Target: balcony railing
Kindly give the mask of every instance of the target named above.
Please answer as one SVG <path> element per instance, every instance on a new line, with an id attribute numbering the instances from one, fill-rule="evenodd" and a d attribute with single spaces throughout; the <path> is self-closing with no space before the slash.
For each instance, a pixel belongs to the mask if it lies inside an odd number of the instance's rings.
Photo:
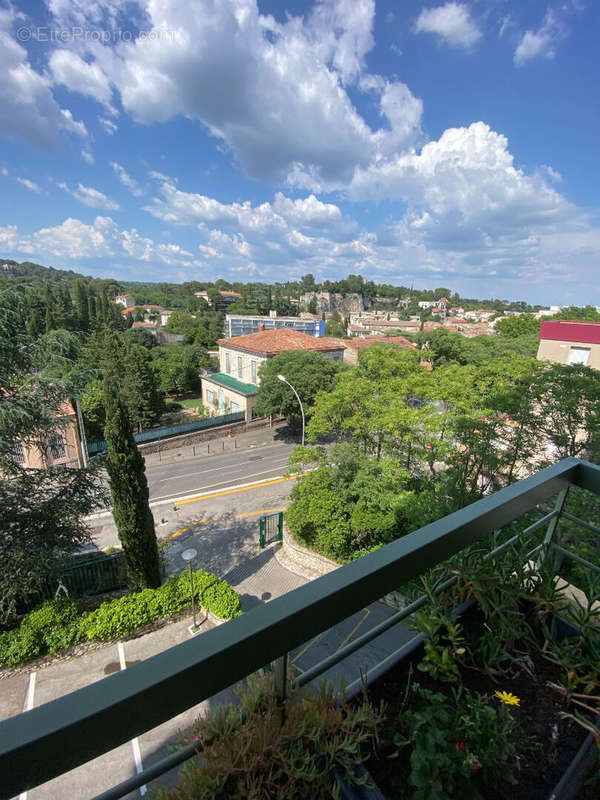
<path id="1" fill-rule="evenodd" d="M 285 694 L 288 652 L 469 546 L 556 496 L 554 509 L 488 554 L 490 558 L 541 528 L 547 528 L 543 539 L 528 555 L 569 557 L 600 573 L 600 568 L 563 548 L 559 538 L 560 517 L 600 535 L 600 529 L 564 510 L 569 487 L 581 487 L 600 495 L 600 467 L 570 457 L 538 473 L 462 509 L 202 635 L 82 689 L 0 723 L 0 769 L 2 798 L 17 795 L 119 746 L 232 685 L 272 661 L 276 661 L 276 687 L 281 697 Z M 304 673 L 297 683 L 305 684 L 363 645 L 402 620 L 427 601 L 422 598 Z M 192 744 L 101 796 L 104 800 L 121 797 L 193 755 L 196 749 Z M 368 674 L 371 679 L 402 655 L 403 647 Z"/>

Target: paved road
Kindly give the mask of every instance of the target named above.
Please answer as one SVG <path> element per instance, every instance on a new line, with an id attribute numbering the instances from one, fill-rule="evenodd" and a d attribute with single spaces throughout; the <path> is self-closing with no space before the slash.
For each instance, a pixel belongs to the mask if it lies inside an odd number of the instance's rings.
<path id="1" fill-rule="evenodd" d="M 282 442 L 270 442 L 230 451 L 221 454 L 209 455 L 204 454 L 194 459 L 163 465 L 146 467 L 151 502 L 195 492 L 214 490 L 225 486 L 262 480 L 277 475 L 281 475 L 285 471 L 288 459 L 295 445 Z"/>

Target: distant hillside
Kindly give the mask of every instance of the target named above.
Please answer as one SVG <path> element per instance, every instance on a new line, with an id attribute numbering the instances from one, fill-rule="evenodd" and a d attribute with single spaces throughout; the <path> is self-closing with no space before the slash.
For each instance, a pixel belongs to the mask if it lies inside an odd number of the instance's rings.
<path id="1" fill-rule="evenodd" d="M 71 270 L 64 270 L 47 267 L 31 262 L 26 261 L 19 263 L 10 259 L 0 260 L 0 278 L 11 278 L 48 281 L 57 282 L 85 277 L 83 275 Z"/>

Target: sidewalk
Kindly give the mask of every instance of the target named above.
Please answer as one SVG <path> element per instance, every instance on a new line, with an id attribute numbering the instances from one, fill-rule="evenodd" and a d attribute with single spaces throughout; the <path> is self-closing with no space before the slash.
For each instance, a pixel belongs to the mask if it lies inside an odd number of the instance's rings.
<path id="1" fill-rule="evenodd" d="M 165 440 L 163 444 L 165 449 L 155 453 L 144 454 L 144 450 L 140 448 L 147 468 L 166 465 L 188 460 L 202 456 L 220 454 L 237 450 L 251 449 L 274 440 L 278 432 L 287 427 L 287 422 L 274 422 L 272 427 L 267 426 L 238 433 L 232 429 L 232 436 L 228 437 L 226 431 L 220 437 L 192 444 L 183 444 L 178 445 L 172 440 Z"/>

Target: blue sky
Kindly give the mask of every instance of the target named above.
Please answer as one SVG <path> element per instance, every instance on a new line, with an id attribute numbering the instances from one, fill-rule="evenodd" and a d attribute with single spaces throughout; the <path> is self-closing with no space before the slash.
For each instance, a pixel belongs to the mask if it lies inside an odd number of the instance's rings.
<path id="1" fill-rule="evenodd" d="M 600 219 L 597 188 L 600 183 L 599 5 L 591 0 L 540 1 L 480 0 L 449 2 L 330 0 L 315 3 L 280 0 L 156 0 L 152 2 L 69 0 L 4 4 L 0 1 L 0 187 L 0 256 L 131 280 L 293 280 L 310 271 L 320 280 L 359 273 L 377 281 L 426 288 L 446 286 L 467 296 L 521 299 L 542 303 L 600 303 Z"/>

